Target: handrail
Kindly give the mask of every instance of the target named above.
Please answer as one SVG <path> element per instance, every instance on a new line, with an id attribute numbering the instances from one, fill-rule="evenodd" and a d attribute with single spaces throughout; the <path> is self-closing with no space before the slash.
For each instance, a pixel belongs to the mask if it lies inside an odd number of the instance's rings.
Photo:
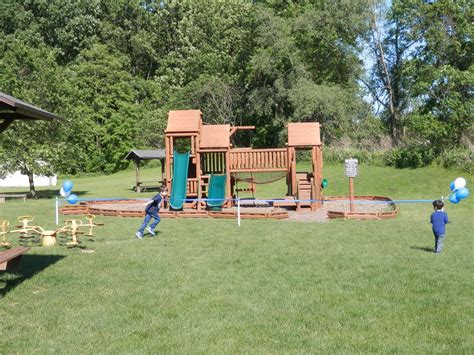
<path id="1" fill-rule="evenodd" d="M 232 153 L 233 152 L 287 152 L 287 148 L 264 148 L 260 149 L 246 148 L 233 148 L 229 151 Z"/>
<path id="2" fill-rule="evenodd" d="M 287 171 L 289 167 L 288 164 L 288 153 L 286 148 L 262 149 L 238 149 L 230 149 L 230 171 L 233 172 L 266 171 Z"/>

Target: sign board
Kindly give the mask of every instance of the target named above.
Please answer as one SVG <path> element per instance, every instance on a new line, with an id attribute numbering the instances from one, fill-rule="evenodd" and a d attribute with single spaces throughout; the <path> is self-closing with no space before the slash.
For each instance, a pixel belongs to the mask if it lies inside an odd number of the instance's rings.
<path id="1" fill-rule="evenodd" d="M 356 177 L 358 174 L 358 160 L 356 159 L 351 159 L 346 159 L 345 162 L 345 173 L 347 177 Z"/>

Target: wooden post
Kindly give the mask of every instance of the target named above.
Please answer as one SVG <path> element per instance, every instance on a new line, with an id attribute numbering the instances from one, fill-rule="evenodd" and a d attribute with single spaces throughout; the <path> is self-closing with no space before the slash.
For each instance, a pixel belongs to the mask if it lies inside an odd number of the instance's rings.
<path id="1" fill-rule="evenodd" d="M 164 163 L 165 165 L 164 159 L 160 159 L 161 171 L 161 181 L 163 185 L 165 182 L 165 167 Z"/>
<path id="2" fill-rule="evenodd" d="M 292 190 L 292 194 L 294 197 L 297 193 L 297 189 L 296 170 L 297 169 L 296 162 L 296 150 L 293 146 L 291 149 L 291 167 L 292 171 L 291 174 Z"/>
<path id="3" fill-rule="evenodd" d="M 287 184 L 287 196 L 293 195 L 292 194 L 292 190 L 291 192 L 292 186 L 292 178 L 291 173 L 292 175 L 291 162 L 291 156 L 290 149 L 291 149 L 288 145 L 288 143 L 286 143 L 286 147 L 287 151 L 286 154 L 287 172 L 287 176 L 286 180 Z"/>
<path id="4" fill-rule="evenodd" d="M 230 147 L 228 147 L 226 152 L 225 155 L 225 169 L 224 173 L 226 174 L 226 193 L 225 195 L 228 200 L 224 202 L 224 206 L 232 207 L 233 203 L 232 199 L 231 182 L 231 172 L 230 151 Z"/>
<path id="5" fill-rule="evenodd" d="M 140 179 L 140 160 L 138 159 L 136 160 L 134 160 L 136 171 L 136 192 L 139 193 L 141 192 Z"/>
<path id="6" fill-rule="evenodd" d="M 195 145 L 194 149 L 195 151 L 195 161 L 197 184 L 197 199 L 201 199 L 202 198 L 201 177 L 202 173 L 201 168 L 201 156 L 199 152 L 200 150 L 199 142 L 199 138 L 197 135 L 196 137 L 192 136 L 192 143 L 193 147 Z M 197 210 L 200 211 L 201 209 L 201 201 L 197 201 Z"/>
<path id="7" fill-rule="evenodd" d="M 318 147 L 313 145 L 312 151 L 313 173 L 313 181 L 314 183 L 312 187 L 313 191 L 312 199 L 319 200 L 316 202 L 311 202 L 311 211 L 315 210 L 321 207 L 321 203 L 320 200 L 322 199 L 321 188 L 321 180 L 320 157 L 318 153 Z"/>
<path id="8" fill-rule="evenodd" d="M 345 173 L 348 178 L 349 176 L 349 196 L 350 212 L 354 212 L 355 208 L 354 207 L 354 187 L 353 178 L 357 176 L 358 172 L 358 159 L 354 159 L 350 158 L 352 159 L 346 159 L 345 162 Z"/>
<path id="9" fill-rule="evenodd" d="M 354 204 L 354 188 L 353 177 L 349 177 L 349 192 L 350 208 L 350 212 L 354 212 L 355 211 Z"/>
<path id="10" fill-rule="evenodd" d="M 172 153 L 171 148 L 171 139 L 172 139 L 168 134 L 165 138 L 166 146 L 166 154 L 165 165 L 166 181 L 166 185 L 169 192 L 170 194 L 171 188 L 171 157 Z"/>
<path id="11" fill-rule="evenodd" d="M 317 146 L 316 149 L 318 167 L 317 165 L 318 185 L 318 199 L 322 201 L 323 199 L 322 183 L 323 177 L 323 161 L 322 150 L 322 146 Z M 318 207 L 322 207 L 322 202 L 319 202 Z"/>

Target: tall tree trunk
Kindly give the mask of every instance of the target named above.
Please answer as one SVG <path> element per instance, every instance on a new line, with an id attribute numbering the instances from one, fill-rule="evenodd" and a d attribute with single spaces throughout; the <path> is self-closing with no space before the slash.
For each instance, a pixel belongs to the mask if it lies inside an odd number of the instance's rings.
<path id="1" fill-rule="evenodd" d="M 388 111 L 389 120 L 388 125 L 390 130 L 390 134 L 393 142 L 396 143 L 396 124 L 397 116 L 395 98 L 395 94 L 391 76 L 387 64 L 380 31 L 378 24 L 378 20 L 376 6 L 376 1 L 373 1 L 373 7 L 372 30 L 376 56 L 377 66 L 379 71 L 379 75 L 381 79 L 387 94 L 387 100 L 386 107 Z"/>
<path id="2" fill-rule="evenodd" d="M 32 198 L 36 198 L 37 196 L 35 189 L 34 182 L 34 177 L 32 172 L 28 171 L 27 175 L 28 175 L 30 191 L 30 195 Z"/>

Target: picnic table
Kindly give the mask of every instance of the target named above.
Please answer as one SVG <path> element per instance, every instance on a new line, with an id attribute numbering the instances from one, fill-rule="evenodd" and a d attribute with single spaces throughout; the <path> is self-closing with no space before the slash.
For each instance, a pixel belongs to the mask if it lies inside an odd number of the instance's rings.
<path id="1" fill-rule="evenodd" d="M 135 184 L 132 189 L 138 193 L 143 192 L 147 190 L 155 189 L 159 188 L 162 184 L 162 180 L 164 180 L 164 168 L 166 155 L 164 149 L 151 149 L 147 150 L 131 150 L 124 159 L 134 161 L 136 173 Z M 140 176 L 140 167 L 141 161 L 154 160 L 152 159 L 156 159 L 160 160 L 161 166 L 161 181 L 157 179 L 155 180 L 142 180 Z"/>
<path id="2" fill-rule="evenodd" d="M 163 183 L 162 181 L 154 180 L 149 180 L 147 181 L 137 181 L 135 187 L 134 185 L 133 190 L 137 192 L 137 193 L 144 192 L 148 190 L 157 190 Z"/>

